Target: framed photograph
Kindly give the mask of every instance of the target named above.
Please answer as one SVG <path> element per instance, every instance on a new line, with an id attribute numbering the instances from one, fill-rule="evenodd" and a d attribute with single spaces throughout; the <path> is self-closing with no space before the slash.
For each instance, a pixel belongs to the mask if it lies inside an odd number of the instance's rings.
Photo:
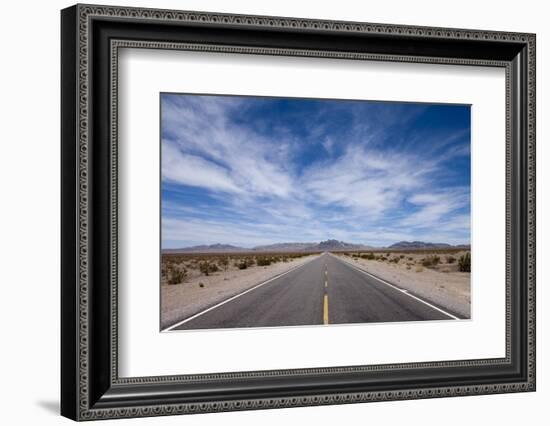
<path id="1" fill-rule="evenodd" d="M 74 421 L 529 391 L 535 391 L 535 38 L 534 34 L 85 5 L 77 5 L 61 11 L 62 91 L 62 307 L 61 412 Z"/>

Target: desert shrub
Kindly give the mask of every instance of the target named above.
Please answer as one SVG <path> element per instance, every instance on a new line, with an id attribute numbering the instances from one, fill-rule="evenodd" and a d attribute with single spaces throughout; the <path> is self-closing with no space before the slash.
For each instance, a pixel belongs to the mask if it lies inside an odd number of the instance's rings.
<path id="1" fill-rule="evenodd" d="M 199 287 L 204 288 L 204 283 L 203 282 L 199 282 Z"/>
<path id="2" fill-rule="evenodd" d="M 253 257 L 249 257 L 245 259 L 245 260 L 247 267 L 253 266 L 256 262 L 256 261 Z"/>
<path id="3" fill-rule="evenodd" d="M 207 276 L 211 273 L 213 272 L 217 272 L 219 269 L 216 263 L 209 263 L 208 261 L 204 261 L 199 264 L 199 269 L 201 273 Z"/>
<path id="4" fill-rule="evenodd" d="M 403 254 L 399 256 L 400 259 L 404 259 L 405 256 Z"/>
<path id="5" fill-rule="evenodd" d="M 184 267 L 183 270 L 182 270 L 178 268 L 170 267 L 168 271 L 168 278 L 167 282 L 172 285 L 179 284 L 183 282 L 187 277 L 187 271 Z"/>
<path id="6" fill-rule="evenodd" d="M 248 265 L 246 261 L 242 261 L 238 263 L 235 265 L 239 268 L 238 269 L 242 270 L 247 269 Z"/>
<path id="7" fill-rule="evenodd" d="M 413 261 L 413 257 L 408 257 L 409 262 L 410 261 Z"/>
<path id="8" fill-rule="evenodd" d="M 203 262 L 202 261 L 199 265 L 199 271 L 205 275 L 209 275 L 209 266 L 207 261 Z"/>
<path id="9" fill-rule="evenodd" d="M 361 256 L 363 259 L 372 260 L 373 260 L 377 257 L 372 253 L 368 253 Z"/>
<path id="10" fill-rule="evenodd" d="M 459 271 L 464 272 L 471 272 L 471 257 L 469 252 L 467 252 L 458 259 L 458 261 Z"/>
<path id="11" fill-rule="evenodd" d="M 422 261 L 422 265 L 425 267 L 431 267 L 436 265 L 439 264 L 440 260 L 440 257 L 436 255 L 426 256 Z"/>
<path id="12" fill-rule="evenodd" d="M 260 266 L 269 266 L 271 263 L 271 259 L 266 257 L 259 257 L 257 260 L 257 265 Z"/>
<path id="13" fill-rule="evenodd" d="M 451 264 L 455 262 L 456 261 L 455 257 L 451 256 L 447 256 L 446 259 L 448 264 Z"/>
<path id="14" fill-rule="evenodd" d="M 399 263 L 400 259 L 399 257 L 395 257 L 391 259 L 390 258 L 390 262 L 397 263 L 395 264 Z"/>
<path id="15" fill-rule="evenodd" d="M 229 258 L 227 257 L 223 257 L 218 261 L 221 267 L 225 270 L 227 270 L 229 263 Z"/>

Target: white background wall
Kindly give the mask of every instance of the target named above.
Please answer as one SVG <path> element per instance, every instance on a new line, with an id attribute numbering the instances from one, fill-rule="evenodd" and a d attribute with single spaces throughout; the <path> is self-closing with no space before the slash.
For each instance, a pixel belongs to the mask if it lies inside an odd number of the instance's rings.
<path id="1" fill-rule="evenodd" d="M 68 420 L 58 416 L 59 392 L 59 103 L 59 10 L 72 4 L 66 1 L 54 0 L 46 2 L 13 0 L 2 4 L 0 86 L 1 119 L 0 124 L 0 286 L 2 293 L 0 300 L 0 395 L 2 424 L 68 424 Z M 111 4 L 195 10 L 422 25 L 533 32 L 537 33 L 538 174 L 537 178 L 538 254 L 538 389 L 536 393 L 320 407 L 148 419 L 109 421 L 101 424 L 165 424 L 210 425 L 223 423 L 228 425 L 287 424 L 345 424 L 353 422 L 376 424 L 468 425 L 483 422 L 502 425 L 516 425 L 528 420 L 532 424 L 548 424 L 550 393 L 549 343 L 550 319 L 550 295 L 548 290 L 550 245 L 548 221 L 549 216 L 550 154 L 547 142 L 550 127 L 545 119 L 550 113 L 548 82 L 550 74 L 550 28 L 547 23 L 548 12 L 543 1 L 473 1 L 447 2 L 426 0 L 370 2 L 343 0 L 329 2 L 286 0 L 211 0 L 113 1 L 104 0 L 102 4 Z"/>

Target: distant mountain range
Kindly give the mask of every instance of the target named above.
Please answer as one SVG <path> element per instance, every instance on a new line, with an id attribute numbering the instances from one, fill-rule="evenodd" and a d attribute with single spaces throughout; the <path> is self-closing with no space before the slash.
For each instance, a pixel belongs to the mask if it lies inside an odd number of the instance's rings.
<path id="1" fill-rule="evenodd" d="M 402 242 L 394 243 L 386 248 L 393 249 L 433 249 L 456 248 L 470 248 L 470 245 L 455 245 L 455 246 L 445 243 L 434 243 L 418 241 L 414 241 L 410 242 L 406 241 L 400 241 Z"/>
<path id="2" fill-rule="evenodd" d="M 286 252 L 291 251 L 306 251 L 310 248 L 316 244 L 312 243 L 294 242 L 296 243 L 279 243 L 268 245 L 257 246 L 250 250 L 255 251 L 282 251 Z"/>
<path id="3" fill-rule="evenodd" d="M 317 244 L 316 248 L 323 251 L 335 251 L 356 250 L 368 250 L 374 248 L 366 245 L 348 243 L 332 239 L 328 239 L 330 240 L 323 241 Z"/>
<path id="4" fill-rule="evenodd" d="M 428 249 L 451 248 L 469 248 L 469 245 L 461 245 L 455 246 L 444 243 L 429 243 L 418 241 L 409 242 L 403 241 L 393 244 L 387 247 L 376 247 L 360 244 L 354 244 L 331 239 L 317 243 L 293 242 L 258 246 L 251 248 L 246 248 L 225 244 L 200 245 L 181 248 L 163 250 L 164 253 L 224 253 L 247 252 L 307 252 L 336 251 L 368 250 L 385 249 L 396 249 L 400 250 L 407 249 Z"/>
<path id="5" fill-rule="evenodd" d="M 180 248 L 163 250 L 164 253 L 211 253 L 246 252 L 303 252 L 332 251 L 361 250 L 366 250 L 374 248 L 366 245 L 348 243 L 341 241 L 331 239 L 317 243 L 295 242 L 283 243 L 279 243 L 268 245 L 257 246 L 252 248 L 247 248 L 224 244 L 202 245 Z"/>
<path id="6" fill-rule="evenodd" d="M 400 241 L 387 247 L 390 249 L 427 249 L 450 248 L 462 248 L 466 246 L 454 246 L 450 244 L 444 243 L 426 243 L 422 241 Z"/>
<path id="7" fill-rule="evenodd" d="M 231 252 L 238 252 L 249 251 L 250 249 L 235 246 L 227 244 L 214 244 L 210 245 L 198 245 L 189 247 L 170 249 L 164 249 L 163 252 L 166 253 L 199 253 L 214 252 L 218 253 Z"/>

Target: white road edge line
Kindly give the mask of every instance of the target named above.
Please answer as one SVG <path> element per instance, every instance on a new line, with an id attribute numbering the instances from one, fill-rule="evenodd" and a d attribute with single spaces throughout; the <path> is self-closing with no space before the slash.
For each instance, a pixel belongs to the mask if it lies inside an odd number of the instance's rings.
<path id="1" fill-rule="evenodd" d="M 300 265 L 295 266 L 287 271 L 273 277 L 265 281 L 260 283 L 255 286 L 229 298 L 211 307 L 206 309 L 183 320 L 171 326 L 161 330 L 161 332 L 170 331 L 178 327 L 183 324 L 203 315 L 204 314 L 225 304 L 240 297 L 241 296 L 254 290 L 297 269 L 306 265 L 319 257 L 318 256 Z"/>
<path id="2" fill-rule="evenodd" d="M 331 254 L 333 256 L 338 260 L 345 263 L 359 271 L 394 289 L 399 291 L 408 296 L 436 310 L 446 315 L 455 320 L 460 320 L 460 318 L 445 311 L 420 298 L 409 293 L 408 290 L 402 289 L 376 276 L 371 274 L 360 268 L 352 264 L 340 259 L 335 256 Z"/>

